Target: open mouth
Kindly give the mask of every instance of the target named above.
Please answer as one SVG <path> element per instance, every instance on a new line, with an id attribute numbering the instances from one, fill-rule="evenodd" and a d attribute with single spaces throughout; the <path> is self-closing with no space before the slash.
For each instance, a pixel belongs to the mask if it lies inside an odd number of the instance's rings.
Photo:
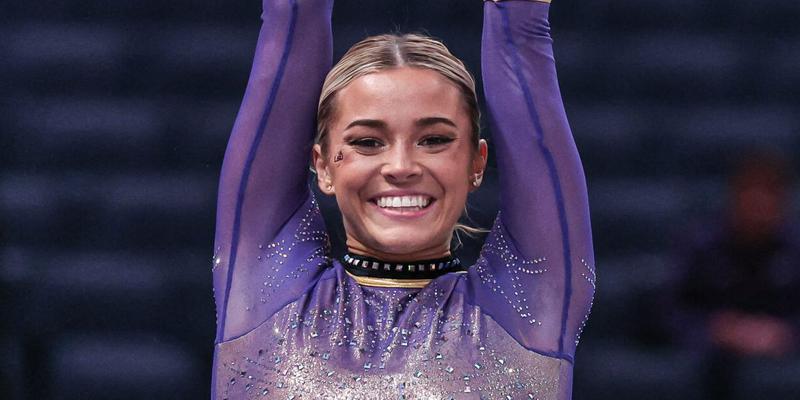
<path id="1" fill-rule="evenodd" d="M 416 211 L 424 209 L 430 206 L 435 201 L 432 197 L 421 195 L 414 195 L 410 196 L 383 196 L 373 199 L 372 202 L 382 209 L 401 211 Z"/>

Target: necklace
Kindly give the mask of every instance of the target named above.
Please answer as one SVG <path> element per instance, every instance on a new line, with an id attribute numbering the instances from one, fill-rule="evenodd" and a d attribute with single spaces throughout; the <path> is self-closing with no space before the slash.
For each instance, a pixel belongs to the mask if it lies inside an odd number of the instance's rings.
<path id="1" fill-rule="evenodd" d="M 369 257 L 348 253 L 341 259 L 347 273 L 360 284 L 366 286 L 412 288 L 420 288 L 425 286 L 432 280 L 442 275 L 452 272 L 466 272 L 459 259 L 451 257 L 427 260 L 404 262 L 388 262 Z"/>

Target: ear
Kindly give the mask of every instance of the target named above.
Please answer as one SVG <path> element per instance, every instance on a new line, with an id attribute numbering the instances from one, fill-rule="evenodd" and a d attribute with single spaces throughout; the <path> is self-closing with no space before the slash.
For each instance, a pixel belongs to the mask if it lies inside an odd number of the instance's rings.
<path id="1" fill-rule="evenodd" d="M 328 161 L 323 154 L 323 152 L 320 144 L 315 144 L 312 149 L 312 161 L 316 173 L 318 186 L 321 192 L 330 196 L 335 195 L 335 190 L 329 168 Z"/>
<path id="2" fill-rule="evenodd" d="M 488 145 L 485 139 L 480 139 L 477 151 L 472 161 L 472 166 L 470 179 L 471 181 L 471 190 L 475 190 L 479 187 L 484 175 L 488 159 Z M 476 177 L 478 181 L 478 185 L 473 185 L 474 180 Z"/>

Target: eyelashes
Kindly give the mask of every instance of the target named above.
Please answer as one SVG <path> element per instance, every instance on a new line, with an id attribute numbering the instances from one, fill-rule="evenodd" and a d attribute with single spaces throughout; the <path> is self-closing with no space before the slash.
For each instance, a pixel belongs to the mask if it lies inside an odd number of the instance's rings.
<path id="1" fill-rule="evenodd" d="M 437 135 L 433 136 L 426 137 L 420 141 L 420 144 L 424 146 L 439 146 L 447 144 L 452 142 L 456 139 L 446 136 L 441 136 Z"/>
<path id="2" fill-rule="evenodd" d="M 359 148 L 368 148 L 372 149 L 380 147 L 382 144 L 378 139 L 372 138 L 358 138 L 360 139 L 355 139 L 347 141 L 346 143 L 351 146 Z"/>
<path id="3" fill-rule="evenodd" d="M 376 138 L 371 138 L 359 138 L 346 141 L 347 145 L 360 149 L 374 151 L 384 146 L 384 143 L 380 140 Z M 422 138 L 417 144 L 418 146 L 425 147 L 434 147 L 432 148 L 440 147 L 455 141 L 455 138 L 449 136 L 439 135 L 432 135 Z"/>

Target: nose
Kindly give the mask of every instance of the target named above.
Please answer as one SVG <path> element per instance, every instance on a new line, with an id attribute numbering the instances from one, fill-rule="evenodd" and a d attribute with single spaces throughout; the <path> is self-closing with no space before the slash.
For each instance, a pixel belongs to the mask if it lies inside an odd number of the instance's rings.
<path id="1" fill-rule="evenodd" d="M 401 183 L 414 180 L 422 175 L 422 169 L 419 163 L 415 159 L 414 154 L 412 149 L 408 149 L 403 146 L 396 146 L 385 154 L 387 158 L 382 168 L 381 172 L 388 181 L 394 183 Z"/>

